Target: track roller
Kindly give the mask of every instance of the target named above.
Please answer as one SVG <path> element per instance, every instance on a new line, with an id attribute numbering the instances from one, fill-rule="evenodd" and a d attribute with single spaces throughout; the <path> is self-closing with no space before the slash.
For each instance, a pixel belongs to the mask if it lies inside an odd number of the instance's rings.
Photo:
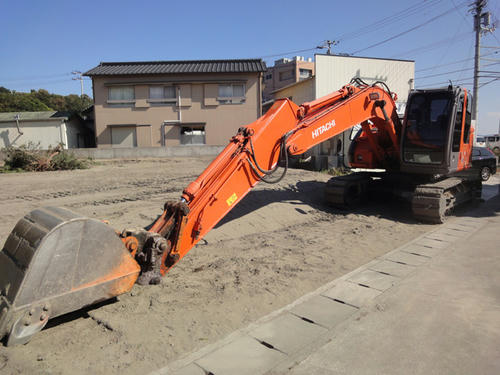
<path id="1" fill-rule="evenodd" d="M 325 190 L 325 198 L 327 202 L 333 206 L 340 208 L 350 208 L 355 206 L 365 199 L 371 179 L 369 176 L 362 174 L 352 174 L 350 175 L 341 176 L 332 178 L 326 183 Z"/>

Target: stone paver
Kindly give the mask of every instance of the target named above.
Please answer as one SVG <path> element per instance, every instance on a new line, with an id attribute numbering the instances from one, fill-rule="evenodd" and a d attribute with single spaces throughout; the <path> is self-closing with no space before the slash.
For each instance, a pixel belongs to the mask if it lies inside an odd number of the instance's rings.
<path id="1" fill-rule="evenodd" d="M 286 357 L 286 355 L 276 350 L 268 348 L 261 344 L 252 337 L 244 336 L 195 361 L 201 367 L 207 371 L 217 375 L 232 375 L 236 374 L 245 375 L 252 375 L 264 373 L 269 370 Z"/>
<path id="2" fill-rule="evenodd" d="M 349 316 L 357 311 L 357 308 L 338 302 L 326 297 L 320 296 L 314 296 L 308 300 L 292 308 L 290 311 L 300 317 L 308 319 L 325 327 L 331 328 L 344 320 Z"/>
<path id="3" fill-rule="evenodd" d="M 423 246 L 420 246 L 415 244 L 411 244 L 401 249 L 401 251 L 413 254 L 417 254 L 423 256 L 429 257 L 431 258 L 440 254 L 443 253 L 443 249 L 432 248 Z"/>
<path id="4" fill-rule="evenodd" d="M 475 229 L 476 229 L 482 226 L 481 221 L 480 223 L 477 219 L 471 218 L 461 218 L 454 223 L 456 224 L 467 227 L 471 227 Z"/>
<path id="5" fill-rule="evenodd" d="M 194 364 L 189 364 L 189 365 L 176 371 L 169 373 L 169 375 L 206 375 L 206 372 L 198 366 Z"/>
<path id="6" fill-rule="evenodd" d="M 456 237 L 457 239 L 461 239 L 469 234 L 466 232 L 459 230 L 453 229 L 448 227 L 444 227 L 440 229 L 439 232 L 446 234 L 449 236 Z"/>
<path id="7" fill-rule="evenodd" d="M 435 239 L 440 241 L 444 241 L 450 243 L 452 243 L 458 240 L 457 236 L 450 235 L 440 230 L 429 234 L 424 237 L 426 238 Z"/>
<path id="8" fill-rule="evenodd" d="M 371 288 L 378 289 L 376 290 L 384 291 L 392 287 L 398 280 L 398 278 L 367 269 L 354 275 L 349 278 L 350 281 L 355 283 L 365 285 Z"/>
<path id="9" fill-rule="evenodd" d="M 330 370 L 325 368 L 312 365 L 308 365 L 308 366 L 293 368 L 291 370 L 288 375 L 338 375 L 338 372 L 333 371 L 335 370 Z M 278 375 L 278 373 L 274 373 L 271 375 Z"/>
<path id="10" fill-rule="evenodd" d="M 416 268 L 415 266 L 404 264 L 399 263 L 389 260 L 383 260 L 369 267 L 372 270 L 379 272 L 387 273 L 393 276 L 399 277 L 403 277 L 414 271 Z"/>
<path id="11" fill-rule="evenodd" d="M 472 223 L 478 227 L 478 228 L 483 226 L 483 223 L 481 219 L 482 218 L 470 216 L 464 215 L 466 216 L 460 217 L 458 221 L 463 222 L 461 221 Z"/>
<path id="12" fill-rule="evenodd" d="M 423 237 L 414 242 L 414 244 L 415 244 L 428 247 L 442 249 L 450 245 L 450 243 L 449 242 L 441 241 L 433 239 Z"/>
<path id="13" fill-rule="evenodd" d="M 448 224 L 446 224 L 444 228 L 469 233 L 475 232 L 475 228 L 476 227 L 463 225 L 456 222 Z"/>
<path id="14" fill-rule="evenodd" d="M 267 343 L 285 353 L 290 354 L 296 352 L 327 331 L 327 329 L 318 325 L 304 321 L 304 320 L 290 313 L 286 313 L 262 325 L 249 333 L 249 335 L 259 340 Z"/>
<path id="15" fill-rule="evenodd" d="M 351 282 L 342 280 L 336 285 L 332 288 L 322 293 L 322 295 L 328 297 L 332 299 L 338 300 L 351 305 L 358 307 L 358 308 L 365 305 L 383 292 L 372 288 L 368 288 Z"/>
<path id="16" fill-rule="evenodd" d="M 397 262 L 403 263 L 409 265 L 418 266 L 427 262 L 429 259 L 428 257 L 424 256 L 417 255 L 402 251 L 397 251 L 392 253 L 391 253 L 384 256 L 384 258 L 392 261 Z"/>

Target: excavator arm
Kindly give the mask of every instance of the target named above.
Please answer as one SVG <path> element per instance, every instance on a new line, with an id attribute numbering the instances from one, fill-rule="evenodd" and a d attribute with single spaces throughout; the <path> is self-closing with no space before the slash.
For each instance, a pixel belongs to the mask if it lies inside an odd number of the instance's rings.
<path id="1" fill-rule="evenodd" d="M 358 86 L 348 85 L 335 92 L 317 100 L 297 106 L 288 99 L 277 100 L 267 113 L 256 121 L 240 129 L 221 153 L 196 180 L 189 184 L 182 194 L 181 202 L 167 202 L 163 213 L 152 225 L 149 231 L 160 234 L 165 240 L 165 248 L 158 265 L 146 265 L 147 269 L 156 268 L 158 272 L 151 275 L 156 280 L 159 272 L 162 276 L 177 262 L 221 220 L 260 181 L 271 183 L 279 181 L 286 172 L 288 165 L 288 156 L 300 155 L 313 147 L 358 124 L 362 125 L 362 136 L 368 147 L 360 152 L 359 157 L 369 162 L 362 165 L 370 168 L 385 167 L 399 159 L 399 144 L 396 131 L 399 120 L 396 113 L 394 99 L 389 91 L 376 85 L 372 86 L 364 85 Z M 277 170 L 280 163 L 283 164 L 283 172 Z M 139 280 L 146 283 L 150 280 Z"/>
<path id="2" fill-rule="evenodd" d="M 327 96 L 299 106 L 287 99 L 278 99 L 266 114 L 254 122 L 239 129 L 227 146 L 212 162 L 199 177 L 185 188 L 180 201 L 165 203 L 163 213 L 146 230 L 115 232 L 105 223 L 83 217 L 61 208 L 46 208 L 33 211 L 19 221 L 0 252 L 0 338 L 6 336 L 7 345 L 27 343 L 32 336 L 43 328 L 49 319 L 113 297 L 128 291 L 136 281 L 142 284 L 154 284 L 221 220 L 260 181 L 272 183 L 282 179 L 288 167 L 288 157 L 302 154 L 314 146 L 358 124 L 363 126 L 354 164 L 372 168 L 389 166 L 399 159 L 398 129 L 400 125 L 395 109 L 395 98 L 387 88 L 355 82 Z"/>

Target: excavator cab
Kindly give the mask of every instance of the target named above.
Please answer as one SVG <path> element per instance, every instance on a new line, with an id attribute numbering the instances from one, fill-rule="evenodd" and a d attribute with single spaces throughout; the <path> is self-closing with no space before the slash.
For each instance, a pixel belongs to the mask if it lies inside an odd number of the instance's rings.
<path id="1" fill-rule="evenodd" d="M 460 171 L 470 166 L 470 161 L 472 145 L 471 116 L 471 97 L 464 88 L 450 86 L 446 89 L 416 90 L 411 92 L 408 99 L 401 137 L 401 171 L 409 173 L 427 175 L 449 175 Z"/>

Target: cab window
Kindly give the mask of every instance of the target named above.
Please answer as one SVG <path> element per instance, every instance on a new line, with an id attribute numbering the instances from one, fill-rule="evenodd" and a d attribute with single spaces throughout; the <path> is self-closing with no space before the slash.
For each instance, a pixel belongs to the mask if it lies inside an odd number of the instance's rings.
<path id="1" fill-rule="evenodd" d="M 460 144 L 462 133 L 462 118 L 464 103 L 464 96 L 462 95 L 459 100 L 458 104 L 457 105 L 457 110 L 455 119 L 455 123 L 453 136 L 452 149 L 453 152 L 458 152 L 460 149 Z"/>
<path id="2" fill-rule="evenodd" d="M 472 101 L 470 96 L 468 96 L 467 99 L 466 109 L 465 120 L 463 136 L 463 143 L 468 145 L 470 137 L 471 117 L 471 103 Z"/>

